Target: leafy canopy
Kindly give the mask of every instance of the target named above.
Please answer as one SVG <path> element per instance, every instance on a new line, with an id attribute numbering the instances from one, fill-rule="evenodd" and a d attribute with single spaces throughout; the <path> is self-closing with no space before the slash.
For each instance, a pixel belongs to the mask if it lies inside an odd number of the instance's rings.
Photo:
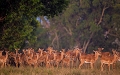
<path id="1" fill-rule="evenodd" d="M 39 26 L 40 28 L 40 24 L 37 20 L 36 22 L 36 17 L 38 16 L 42 16 L 55 17 L 53 16 L 57 15 L 63 11 L 67 6 L 69 2 L 69 0 L 61 0 L 63 1 L 59 0 L 1 0 L 0 3 L 0 40 L 1 38 L 0 43 L 0 47 L 3 48 L 5 48 L 3 47 L 11 49 L 18 48 L 24 48 L 25 41 L 27 40 L 29 41 L 29 45 L 35 44 L 33 43 L 36 41 L 37 37 L 35 33 L 35 31 L 36 31 Z"/>

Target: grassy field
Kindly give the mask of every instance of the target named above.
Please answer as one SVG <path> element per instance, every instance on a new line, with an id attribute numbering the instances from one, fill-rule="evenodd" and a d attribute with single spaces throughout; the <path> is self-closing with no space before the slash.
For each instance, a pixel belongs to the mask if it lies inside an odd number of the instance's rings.
<path id="1" fill-rule="evenodd" d="M 104 68 L 105 70 L 101 72 L 100 69 L 100 65 L 99 64 L 95 64 L 95 67 L 92 71 L 90 68 L 86 68 L 86 64 L 84 65 L 83 65 L 82 69 L 76 68 L 60 68 L 62 67 L 58 68 L 52 68 L 38 67 L 34 68 L 30 67 L 23 67 L 25 68 L 21 67 L 20 68 L 14 67 L 12 67 L 0 68 L 0 75 L 120 75 L 120 63 L 119 61 L 116 65 L 115 69 L 113 69 L 110 71 L 109 72 L 107 67 Z"/>

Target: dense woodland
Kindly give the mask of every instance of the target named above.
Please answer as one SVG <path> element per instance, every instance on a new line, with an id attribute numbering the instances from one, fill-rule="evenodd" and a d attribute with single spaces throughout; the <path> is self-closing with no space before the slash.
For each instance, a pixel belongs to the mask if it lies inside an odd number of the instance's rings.
<path id="1" fill-rule="evenodd" d="M 31 47 L 35 49 L 42 48 L 46 48 L 50 46 L 51 46 L 55 49 L 59 50 L 64 48 L 67 49 L 71 49 L 77 46 L 77 47 L 85 49 L 84 50 L 84 52 L 88 52 L 89 53 L 94 49 L 101 47 L 105 48 L 106 52 L 114 48 L 119 50 L 120 44 L 120 24 L 119 26 L 120 20 L 120 0 L 61 0 L 50 0 L 52 1 L 46 0 L 1 0 L 0 3 L 0 47 L 1 49 L 5 48 L 8 49 L 12 51 L 16 49 L 31 48 Z M 41 20 L 39 21 L 35 18 L 39 17 Z M 46 16 L 47 20 L 43 17 Z"/>

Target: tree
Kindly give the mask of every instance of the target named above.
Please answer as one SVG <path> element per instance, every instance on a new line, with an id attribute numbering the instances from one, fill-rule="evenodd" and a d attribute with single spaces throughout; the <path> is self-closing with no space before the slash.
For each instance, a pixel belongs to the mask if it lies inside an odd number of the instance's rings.
<path id="1" fill-rule="evenodd" d="M 19 48 L 21 47 L 25 40 L 28 40 L 32 46 L 32 42 L 34 45 L 34 41 L 35 42 L 37 38 L 35 32 L 39 26 L 40 25 L 36 19 L 37 16 L 42 16 L 55 17 L 53 16 L 57 15 L 63 11 L 67 6 L 69 1 L 67 0 L 54 0 L 50 1 L 46 0 L 16 0 L 18 1 L 14 0 L 1 0 L 0 3 L 0 26 L 1 24 L 0 29 L 0 47 L 5 47 L 10 49 Z"/>
<path id="2" fill-rule="evenodd" d="M 120 12 L 119 7 L 120 1 L 118 0 L 103 0 L 105 1 L 99 0 L 77 0 L 75 1 L 71 0 L 70 3 L 70 4 L 64 13 L 60 14 L 58 17 L 53 18 L 51 22 L 53 23 L 56 30 L 58 30 L 59 35 L 59 40 L 64 41 L 64 44 L 61 42 L 59 42 L 59 45 L 68 46 L 70 48 L 71 48 L 70 45 L 72 45 L 73 48 L 76 43 L 80 46 L 78 47 L 80 47 L 84 48 L 84 52 L 89 52 L 94 49 L 98 47 L 104 47 L 104 48 L 109 50 L 109 48 L 113 48 L 112 41 L 113 43 L 117 36 L 118 38 L 119 36 L 119 30 L 118 25 L 120 21 L 116 18 L 119 18 L 119 14 L 118 13 Z M 64 39 L 61 38 L 62 35 Z M 70 44 L 70 42 L 72 39 L 72 41 Z M 69 39 L 67 38 L 71 38 L 71 39 Z M 57 28 L 59 27 L 60 29 Z"/>

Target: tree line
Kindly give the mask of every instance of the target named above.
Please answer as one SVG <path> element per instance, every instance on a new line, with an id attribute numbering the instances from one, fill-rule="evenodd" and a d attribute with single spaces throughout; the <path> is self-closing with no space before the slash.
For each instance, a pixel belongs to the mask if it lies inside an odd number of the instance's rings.
<path id="1" fill-rule="evenodd" d="M 84 49 L 84 52 L 88 52 L 88 54 L 92 50 L 99 47 L 104 47 L 106 51 L 107 50 L 112 50 L 109 48 L 115 48 L 119 49 L 119 45 L 120 33 L 119 35 L 120 29 L 119 25 L 120 9 L 120 1 L 118 0 L 103 0 L 105 1 L 99 0 L 71 0 L 61 0 L 63 1 L 57 0 L 48 1 L 46 0 L 23 0 L 13 1 L 15 0 L 9 1 L 4 0 L 0 2 L 0 11 L 2 11 L 0 14 L 0 25 L 1 23 L 0 30 L 0 47 L 3 48 L 13 49 L 18 48 L 26 48 L 31 47 L 36 48 L 36 49 L 40 47 L 42 48 L 46 48 L 49 46 L 51 46 L 58 50 L 63 48 L 67 48 L 68 49 L 73 48 L 76 46 L 80 47 Z M 41 23 L 36 20 L 36 17 L 40 17 L 42 20 L 42 22 L 46 22 L 46 20 L 44 20 L 43 16 L 47 16 L 50 22 L 50 27 L 46 28 Z M 7 7 L 2 7 L 5 6 Z"/>

